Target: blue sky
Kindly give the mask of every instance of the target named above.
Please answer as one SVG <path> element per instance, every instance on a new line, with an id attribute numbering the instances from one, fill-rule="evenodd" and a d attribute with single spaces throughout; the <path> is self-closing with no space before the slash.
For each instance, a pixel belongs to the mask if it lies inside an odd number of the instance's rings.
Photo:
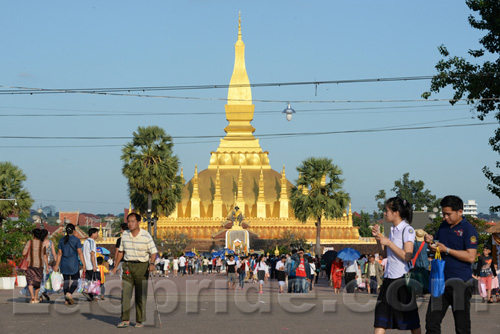
<path id="1" fill-rule="evenodd" d="M 2 51 L 0 55 L 0 85 L 42 88 L 84 88 L 228 84 L 232 73 L 239 10 L 242 14 L 243 41 L 246 45 L 246 66 L 251 83 L 346 80 L 433 75 L 440 57 L 436 47 L 444 43 L 453 55 L 465 56 L 468 49 L 477 47 L 481 32 L 473 30 L 467 22 L 469 11 L 464 1 L 360 1 L 123 1 L 47 2 L 31 1 L 1 2 L 0 7 L 0 24 Z M 474 126 L 415 130 L 286 137 L 260 140 L 262 148 L 269 152 L 271 166 L 278 171 L 285 164 L 288 178 L 292 181 L 298 177 L 295 169 L 303 159 L 312 156 L 327 156 L 344 170 L 345 190 L 351 194 L 353 210 L 373 211 L 376 207 L 374 197 L 379 189 L 390 189 L 396 179 L 409 172 L 411 178 L 424 180 L 427 188 L 439 197 L 450 194 L 476 200 L 480 211 L 487 212 L 489 206 L 498 204 L 498 200 L 486 190 L 487 182 L 480 169 L 485 165 L 493 167 L 498 157 L 487 143 L 497 125 Z M 0 96 L 1 136 L 42 136 L 129 137 L 138 126 L 159 125 L 174 137 L 208 135 L 224 137 L 226 89 L 148 92 L 153 95 L 216 99 L 206 100 L 70 94 L 7 95 Z M 482 124 L 463 102 L 451 108 L 447 102 L 422 102 L 420 96 L 431 85 L 428 80 L 406 82 L 334 84 L 315 86 L 291 86 L 252 88 L 253 99 L 279 101 L 275 103 L 254 102 L 256 111 L 253 123 L 256 136 L 279 133 L 328 132 L 404 127 Z M 38 205 L 54 205 L 60 210 L 118 214 L 128 205 L 126 180 L 121 173 L 120 153 L 127 139 L 74 140 L 19 139 L 0 138 L 0 161 L 10 161 L 23 169 L 28 178 L 26 185 Z M 193 175 L 195 163 L 201 171 L 208 166 L 211 151 L 216 150 L 219 139 L 174 139 L 175 153 L 179 156 L 187 180 Z M 289 123 L 281 113 L 289 100 L 310 102 L 291 104 L 297 112 Z M 452 98 L 451 90 L 446 90 L 432 98 Z M 374 101 L 410 101 L 408 102 L 324 102 L 329 101 Z"/>

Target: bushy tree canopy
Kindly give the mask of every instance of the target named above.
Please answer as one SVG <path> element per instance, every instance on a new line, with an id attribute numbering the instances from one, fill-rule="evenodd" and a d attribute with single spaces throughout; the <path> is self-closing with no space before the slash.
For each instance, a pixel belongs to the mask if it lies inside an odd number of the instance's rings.
<path id="1" fill-rule="evenodd" d="M 439 207 L 439 202 L 435 195 L 432 194 L 430 190 L 424 189 L 425 183 L 421 180 L 410 180 L 410 173 L 405 173 L 402 178 L 395 181 L 394 186 L 391 190 L 395 195 L 412 204 L 415 211 L 421 211 L 425 208 L 429 211 L 435 207 Z M 380 190 L 378 194 L 374 197 L 378 201 L 377 205 L 381 213 L 384 209 L 385 201 L 387 200 L 387 196 L 385 190 Z"/>
<path id="2" fill-rule="evenodd" d="M 24 213 L 28 213 L 33 203 L 33 201 L 28 191 L 24 187 L 23 183 L 27 178 L 23 171 L 18 167 L 9 162 L 0 162 L 0 199 L 13 199 L 11 200 L 4 200 L 0 201 L 0 227 L 4 220 L 12 214 L 17 215 Z"/>
<path id="3" fill-rule="evenodd" d="M 500 122 L 500 0 L 467 0 L 466 4 L 476 14 L 468 16 L 468 21 L 473 28 L 482 30 L 486 33 L 479 41 L 483 48 L 476 50 L 469 50 L 469 56 L 475 61 L 470 61 L 464 57 L 452 56 L 445 46 L 441 45 L 438 49 L 444 59 L 440 60 L 436 66 L 438 73 L 432 78 L 430 91 L 423 94 L 424 99 L 430 97 L 432 92 L 437 92 L 446 87 L 451 86 L 454 91 L 453 100 L 449 102 L 453 105 L 459 100 L 464 99 L 473 106 L 477 116 L 482 121 L 490 113 L 495 113 L 494 117 Z M 488 165 L 482 168 L 486 177 L 490 182 L 488 189 L 491 193 L 500 198 L 500 175 L 495 175 Z M 496 128 L 493 138 L 490 138 L 489 143 L 494 151 L 500 153 L 500 128 Z M 500 205 L 490 207 L 490 211 L 500 211 Z M 496 161 L 496 169 L 500 168 L 500 161 Z"/>

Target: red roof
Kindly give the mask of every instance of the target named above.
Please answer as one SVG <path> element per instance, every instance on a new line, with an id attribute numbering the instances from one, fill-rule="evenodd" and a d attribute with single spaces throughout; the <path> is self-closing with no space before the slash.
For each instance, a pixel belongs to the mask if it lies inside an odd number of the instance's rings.
<path id="1" fill-rule="evenodd" d="M 64 226 L 65 224 L 65 220 L 69 220 L 69 224 L 70 223 L 76 226 L 77 225 L 78 225 L 79 216 L 79 212 L 78 211 L 76 212 L 60 212 L 59 214 L 59 218 L 61 221 L 61 225 Z"/>

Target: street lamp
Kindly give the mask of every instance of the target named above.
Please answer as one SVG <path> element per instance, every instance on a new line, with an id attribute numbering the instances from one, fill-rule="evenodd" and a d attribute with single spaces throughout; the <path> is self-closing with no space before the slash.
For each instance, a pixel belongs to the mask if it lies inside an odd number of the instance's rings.
<path id="1" fill-rule="evenodd" d="M 0 199 L 0 201 L 14 201 L 14 206 L 17 206 L 17 199 L 13 198 L 14 199 Z"/>
<path id="2" fill-rule="evenodd" d="M 285 113 L 286 115 L 286 119 L 289 121 L 293 120 L 292 119 L 292 114 L 295 113 L 295 110 L 291 108 L 290 104 L 289 102 L 287 108 L 284 109 L 282 113 Z"/>
<path id="3" fill-rule="evenodd" d="M 70 220 L 66 219 L 64 219 L 64 223 L 65 227 L 69 222 L 70 224 Z M 59 219 L 57 219 L 56 222 L 58 225 L 62 225 L 61 224 L 62 221 Z"/>
<path id="4" fill-rule="evenodd" d="M 40 228 L 42 229 L 44 228 L 43 223 L 43 209 L 41 208 L 40 207 L 37 211 L 37 213 L 40 215 L 35 215 L 32 217 L 34 221 L 36 221 L 40 223 Z"/>

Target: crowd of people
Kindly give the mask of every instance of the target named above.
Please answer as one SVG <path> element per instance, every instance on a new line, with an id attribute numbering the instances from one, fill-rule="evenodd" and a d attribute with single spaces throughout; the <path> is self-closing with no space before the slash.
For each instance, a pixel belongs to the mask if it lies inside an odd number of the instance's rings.
<path id="1" fill-rule="evenodd" d="M 309 293 L 320 278 L 330 283 L 334 294 L 361 292 L 378 295 L 374 319 L 375 333 L 383 333 L 388 329 L 409 330 L 413 333 L 421 333 L 420 320 L 414 297 L 429 294 L 431 261 L 434 253 L 439 252 L 446 265 L 443 274 L 446 281 L 453 280 L 464 284 L 447 284 L 441 295 L 431 294 L 425 320 L 426 333 L 439 333 L 442 320 L 451 304 L 457 332 L 470 333 L 470 300 L 476 285 L 484 303 L 500 302 L 497 265 L 493 263 L 490 245 L 484 245 L 482 254 L 477 258 L 478 237 L 477 231 L 463 216 L 463 202 L 457 196 L 446 196 L 441 202 L 443 222 L 434 236 L 412 227 L 412 204 L 398 197 L 391 198 L 385 204 L 384 219 L 392 225 L 389 236 L 385 236 L 377 225 L 372 226 L 372 233 L 377 242 L 378 252 L 343 261 L 340 256 L 330 260 L 308 254 L 301 248 L 280 256 L 266 256 L 262 254 L 229 254 L 225 256 L 159 256 L 154 240 L 149 233 L 139 227 L 141 217 L 135 213 L 128 215 L 127 222 L 121 225 L 122 236 L 118 240 L 111 274 L 119 273 L 122 283 L 122 308 L 120 328 L 129 327 L 131 299 L 135 293 L 136 322 L 135 326 L 140 328 L 145 320 L 148 284 L 149 277 L 157 275 L 162 278 L 197 275 L 226 275 L 228 290 L 243 290 L 246 282 L 258 284 L 258 293 L 264 293 L 264 285 L 271 280 L 278 280 L 278 293 Z M 26 271 L 27 287 L 21 292 L 29 298 L 29 303 L 38 303 L 50 299 L 49 295 L 56 292 L 46 283 L 53 272 L 60 272 L 64 278 L 63 289 L 66 305 L 75 304 L 74 294 L 82 280 L 80 274 L 88 280 L 100 282 L 100 291 L 82 292 L 89 302 L 104 298 L 107 269 L 102 256 L 98 256 L 96 248 L 97 229 L 91 228 L 84 243 L 74 236 L 75 226 L 67 223 L 65 230 L 67 234 L 59 241 L 56 254 L 53 242 L 47 239 L 47 230 L 33 229 L 33 239 L 26 244 L 23 254 L 30 263 Z M 408 277 L 420 284 L 417 288 L 408 288 Z M 458 295 L 453 289 L 461 289 Z"/>

